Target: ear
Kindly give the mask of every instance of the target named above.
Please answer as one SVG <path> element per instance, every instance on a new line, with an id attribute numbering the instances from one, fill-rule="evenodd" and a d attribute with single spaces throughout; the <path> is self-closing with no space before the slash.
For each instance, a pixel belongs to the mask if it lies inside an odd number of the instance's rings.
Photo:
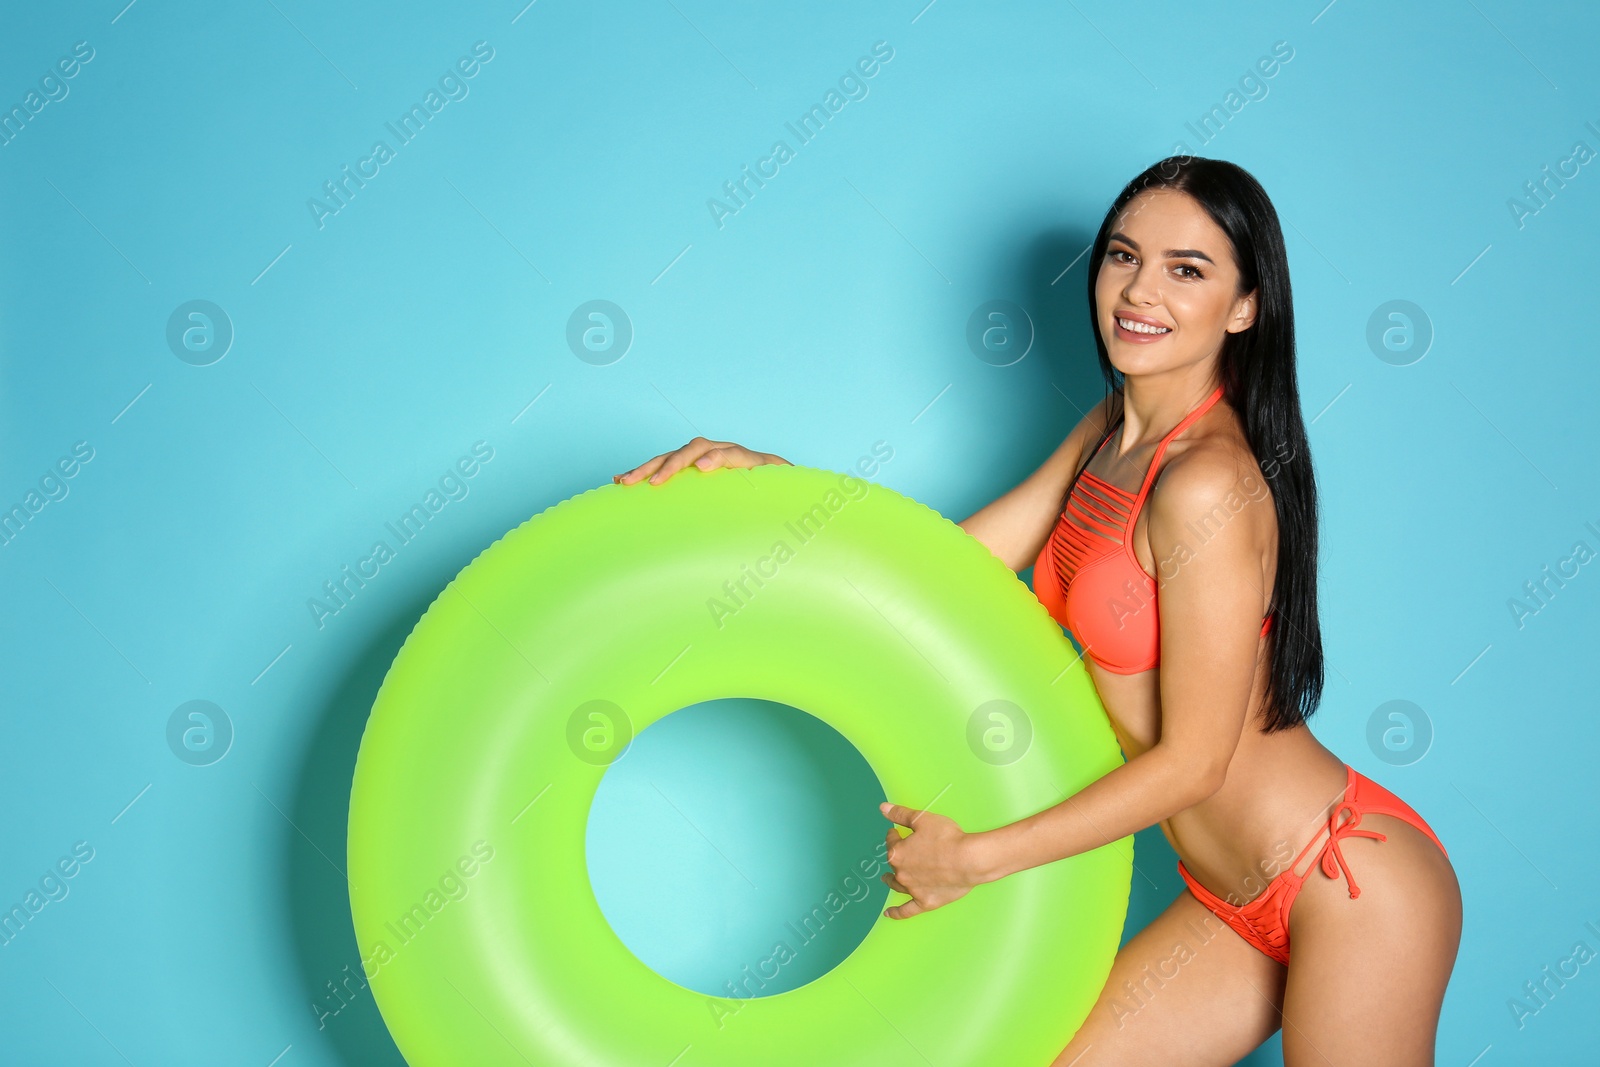
<path id="1" fill-rule="evenodd" d="M 1259 303 L 1259 290 L 1257 289 L 1242 297 L 1236 302 L 1233 315 L 1227 328 L 1227 332 L 1234 333 L 1241 332 L 1253 326 L 1255 322 Z"/>

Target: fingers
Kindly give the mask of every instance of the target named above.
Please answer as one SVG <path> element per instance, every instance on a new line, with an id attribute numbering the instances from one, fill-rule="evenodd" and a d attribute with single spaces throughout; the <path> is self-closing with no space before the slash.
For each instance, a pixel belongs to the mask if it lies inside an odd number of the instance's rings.
<path id="1" fill-rule="evenodd" d="M 662 454 L 648 460 L 636 467 L 622 473 L 613 475 L 613 483 L 618 484 L 631 484 L 655 471 L 667 454 Z"/>
<path id="2" fill-rule="evenodd" d="M 909 888 L 900 881 L 897 871 L 892 867 L 880 875 L 880 880 L 893 891 L 912 898 L 904 903 L 886 909 L 883 914 L 889 918 L 900 919 L 911 917 L 933 909 L 936 905 L 932 905 L 926 901 L 917 899 Z M 893 842 L 901 839 L 896 828 L 891 827 L 887 833 Z"/>
<path id="3" fill-rule="evenodd" d="M 649 484 L 660 484 L 679 471 L 705 457 L 718 453 L 722 443 L 710 441 L 702 437 L 696 437 L 677 450 L 667 455 L 654 472 L 648 475 Z M 701 469 L 710 469 L 703 465 Z"/>
<path id="4" fill-rule="evenodd" d="M 886 802 L 880 805 L 880 811 L 893 822 L 906 827 L 913 827 L 915 819 L 922 814 L 922 811 Z"/>
<path id="5" fill-rule="evenodd" d="M 641 479 L 650 478 L 653 484 L 657 484 L 672 472 L 670 471 L 659 480 L 654 477 L 669 461 L 687 451 L 694 451 L 694 458 L 698 458 L 702 451 L 701 444 L 710 445 L 709 441 L 697 436 L 676 450 L 654 456 L 632 469 L 619 475 L 614 475 L 613 480 L 619 484 L 633 484 Z M 681 469 L 681 465 L 673 469 Z"/>
<path id="6" fill-rule="evenodd" d="M 651 458 L 633 469 L 613 477 L 614 483 L 628 485 L 647 479 L 651 485 L 659 485 L 691 464 L 707 471 L 722 467 L 750 467 L 774 461 L 789 464 L 787 460 L 778 460 L 763 453 L 757 453 L 731 442 L 712 441 L 701 436 L 697 436 L 677 449 Z"/>
<path id="7" fill-rule="evenodd" d="M 883 914 L 891 918 L 906 918 L 919 913 L 925 909 L 914 898 L 902 904 L 887 908 Z M 899 881 L 893 871 L 883 873 L 880 878 L 892 891 L 908 896 L 912 896 L 909 890 Z"/>
<path id="8" fill-rule="evenodd" d="M 902 904 L 891 907 L 885 910 L 884 915 L 894 919 L 904 919 L 920 914 L 928 909 L 914 898 Z"/>
<path id="9" fill-rule="evenodd" d="M 946 904 L 953 898 L 940 891 L 922 891 L 920 896 L 914 894 L 900 882 L 894 871 L 888 871 L 879 877 L 893 891 L 912 898 L 900 904 L 886 909 L 883 914 L 891 918 L 907 918 L 933 910 Z"/>

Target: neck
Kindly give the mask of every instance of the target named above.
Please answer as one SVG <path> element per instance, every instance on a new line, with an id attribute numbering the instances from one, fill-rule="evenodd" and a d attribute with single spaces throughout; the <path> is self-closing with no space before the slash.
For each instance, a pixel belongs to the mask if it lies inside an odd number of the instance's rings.
<path id="1" fill-rule="evenodd" d="M 1206 400 L 1221 382 L 1207 373 L 1198 372 L 1181 375 L 1142 375 L 1125 377 L 1121 437 L 1117 450 L 1120 456 L 1143 444 L 1157 440 L 1169 432 L 1188 414 Z"/>

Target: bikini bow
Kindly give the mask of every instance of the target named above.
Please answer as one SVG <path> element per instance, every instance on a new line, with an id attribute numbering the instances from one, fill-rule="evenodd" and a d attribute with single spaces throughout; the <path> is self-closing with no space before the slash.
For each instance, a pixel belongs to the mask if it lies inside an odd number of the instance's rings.
<path id="1" fill-rule="evenodd" d="M 1349 888 L 1349 896 L 1353 899 L 1359 897 L 1360 890 L 1356 885 L 1338 843 L 1341 837 L 1362 836 L 1382 841 L 1387 839 L 1385 834 L 1374 830 L 1357 828 L 1361 818 L 1361 811 L 1348 802 L 1343 802 L 1334 811 L 1329 820 L 1330 838 L 1320 857 L 1322 869 L 1329 878 L 1337 878 L 1342 869 Z M 1348 811 L 1350 818 L 1340 824 L 1339 815 Z"/>

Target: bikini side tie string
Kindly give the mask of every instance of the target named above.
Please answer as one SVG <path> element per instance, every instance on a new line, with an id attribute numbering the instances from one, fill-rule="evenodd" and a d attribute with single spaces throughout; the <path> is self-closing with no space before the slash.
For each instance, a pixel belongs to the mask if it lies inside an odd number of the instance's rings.
<path id="1" fill-rule="evenodd" d="M 1387 839 L 1384 833 L 1367 829 L 1357 829 L 1361 816 L 1361 811 L 1348 802 L 1342 802 L 1330 817 L 1329 823 L 1330 837 L 1320 856 L 1322 869 L 1329 878 L 1337 878 L 1342 869 L 1349 888 L 1349 897 L 1353 899 L 1359 897 L 1360 890 L 1356 885 L 1338 843 L 1341 837 L 1362 836 L 1382 841 Z M 1342 812 L 1349 812 L 1350 818 L 1341 824 L 1338 819 Z"/>

